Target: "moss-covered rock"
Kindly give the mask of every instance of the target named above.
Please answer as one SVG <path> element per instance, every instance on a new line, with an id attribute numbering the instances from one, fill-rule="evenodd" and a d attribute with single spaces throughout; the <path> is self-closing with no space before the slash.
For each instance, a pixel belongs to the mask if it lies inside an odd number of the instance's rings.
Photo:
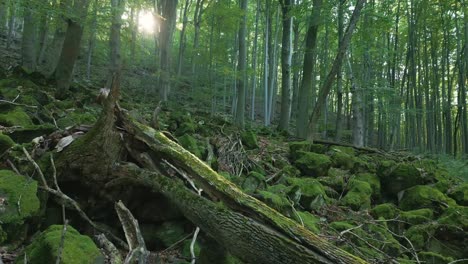
<path id="1" fill-rule="evenodd" d="M 76 110 L 66 114 L 66 115 L 61 118 L 58 119 L 57 122 L 58 127 L 64 129 L 71 126 L 78 125 L 92 125 L 96 122 L 97 118 L 96 115 L 88 111 L 84 111 Z"/>
<path id="2" fill-rule="evenodd" d="M 458 204 L 464 206 L 468 206 L 468 183 L 464 183 L 456 186 L 449 190 L 448 196 L 455 200 L 457 203 Z"/>
<path id="3" fill-rule="evenodd" d="M 451 206 L 456 205 L 456 202 L 452 199 L 448 197 L 438 190 L 433 187 L 426 185 L 419 185 L 405 190 L 399 203 L 399 207 L 403 210 L 411 210 L 423 208 L 430 208 L 437 209 L 444 208 L 447 206 Z"/>
<path id="4" fill-rule="evenodd" d="M 381 185 L 379 177 L 372 173 L 358 173 L 360 174 L 356 174 L 355 179 L 369 183 L 372 189 L 372 195 L 375 199 L 376 198 L 380 197 L 381 189 Z"/>
<path id="5" fill-rule="evenodd" d="M 71 226 L 67 226 L 67 229 L 60 258 L 60 263 L 67 264 L 75 264 L 87 263 L 91 264 L 104 262 L 104 258 L 90 237 L 82 235 Z M 33 240 L 33 241 L 30 245 L 26 247 L 24 253 L 18 257 L 16 263 L 18 264 L 23 263 L 24 259 L 27 259 L 27 263 L 36 264 L 51 263 L 55 264 L 61 243 L 63 226 L 59 225 L 53 225 L 48 228 Z M 28 258 L 23 258 L 25 253 Z"/>
<path id="6" fill-rule="evenodd" d="M 380 204 L 374 207 L 370 212 L 372 216 L 376 219 L 382 218 L 387 219 L 393 219 L 397 217 L 398 215 L 398 209 L 394 204 L 390 203 L 383 203 L 385 204 Z"/>
<path id="7" fill-rule="evenodd" d="M 286 215 L 287 216 L 291 216 L 291 210 L 292 212 L 291 204 L 288 199 L 287 199 L 285 194 L 271 192 L 270 188 L 269 191 L 258 191 L 259 199 L 266 203 L 269 206 Z"/>
<path id="8" fill-rule="evenodd" d="M 320 218 L 308 212 L 298 211 L 297 213 L 293 215 L 293 217 L 297 222 L 302 224 L 308 229 L 315 233 L 319 233 L 320 229 L 318 225 L 321 222 Z"/>
<path id="9" fill-rule="evenodd" d="M 455 260 L 451 257 L 447 257 L 437 253 L 433 252 L 419 252 L 418 255 L 420 261 L 424 261 L 424 263 L 431 264 L 435 264 L 450 263 L 454 261 Z"/>
<path id="10" fill-rule="evenodd" d="M 289 155 L 292 161 L 298 159 L 299 153 L 300 152 L 309 152 L 312 144 L 308 141 L 298 141 L 296 142 L 290 142 L 289 145 Z"/>
<path id="11" fill-rule="evenodd" d="M 369 209 L 371 205 L 371 201 L 372 189 L 369 183 L 355 179 L 352 179 L 349 184 L 349 190 L 347 194 L 343 198 L 341 201 L 341 204 L 349 207 L 354 210 Z"/>
<path id="12" fill-rule="evenodd" d="M 331 160 L 327 155 L 319 154 L 311 152 L 298 152 L 299 158 L 294 161 L 294 165 L 299 169 L 304 176 L 312 176 L 317 177 L 326 175 L 331 165 Z"/>
<path id="13" fill-rule="evenodd" d="M 345 153 L 351 156 L 355 156 L 356 154 L 355 149 L 351 147 L 339 146 L 334 146 L 330 148 L 332 149 L 330 150 L 337 152 Z"/>
<path id="14" fill-rule="evenodd" d="M 1 113 L 0 116 L 0 125 L 7 126 L 18 126 L 22 127 L 34 125 L 31 119 L 27 113 L 21 108 L 19 107 L 15 107 L 14 109 L 9 111 L 5 113 Z"/>
<path id="15" fill-rule="evenodd" d="M 310 178 L 288 178 L 288 183 L 297 190 L 300 194 L 300 203 L 305 209 L 310 210 L 317 210 L 330 201 L 322 184 L 318 180 Z"/>
<path id="16" fill-rule="evenodd" d="M 456 227 L 465 231 L 466 232 L 468 232 L 468 207 L 464 206 L 454 206 L 446 209 L 437 221 L 438 223 L 443 225 L 448 226 Z"/>
<path id="17" fill-rule="evenodd" d="M 417 185 L 422 185 L 426 184 L 425 175 L 421 173 L 415 165 L 410 163 L 401 163 L 390 169 L 390 172 L 387 172 L 387 174 L 380 174 L 381 182 L 383 191 L 387 194 L 396 197 L 399 192 L 401 191 Z"/>
<path id="18" fill-rule="evenodd" d="M 250 130 L 247 130 L 241 133 L 241 140 L 244 146 L 248 149 L 255 149 L 259 147 L 257 139 L 257 137 L 254 131 Z"/>
<path id="19" fill-rule="evenodd" d="M 334 167 L 341 168 L 347 170 L 351 170 L 354 168 L 355 162 L 355 157 L 344 152 L 338 151 L 334 151 L 331 157 L 333 164 Z"/>
<path id="20" fill-rule="evenodd" d="M 18 239 L 21 240 L 25 229 L 27 220 L 35 216 L 39 213 L 40 203 L 37 194 L 37 182 L 8 170 L 0 170 L 0 224 L 2 228 L 8 236 L 8 240 Z"/>
<path id="21" fill-rule="evenodd" d="M 0 155 L 10 148 L 15 145 L 15 142 L 7 135 L 3 135 L 5 134 L 0 133 Z"/>
<path id="22" fill-rule="evenodd" d="M 247 193 L 253 193 L 258 189 L 262 190 L 266 188 L 265 176 L 257 172 L 253 171 L 247 175 L 242 184 L 242 189 Z"/>
<path id="23" fill-rule="evenodd" d="M 200 148 L 196 139 L 190 135 L 188 134 L 184 134 L 178 138 L 178 140 L 181 146 L 183 147 L 199 158 L 202 158 L 202 152 Z"/>
<path id="24" fill-rule="evenodd" d="M 412 225 L 422 224 L 427 222 L 432 221 L 434 215 L 433 210 L 426 208 L 422 208 L 424 209 L 420 209 L 408 211 L 404 211 L 400 212 L 400 216 L 402 221 L 406 222 Z"/>
<path id="25" fill-rule="evenodd" d="M 320 154 L 324 154 L 328 151 L 328 147 L 326 145 L 320 144 L 311 144 L 310 146 L 310 150 L 308 151 Z"/>

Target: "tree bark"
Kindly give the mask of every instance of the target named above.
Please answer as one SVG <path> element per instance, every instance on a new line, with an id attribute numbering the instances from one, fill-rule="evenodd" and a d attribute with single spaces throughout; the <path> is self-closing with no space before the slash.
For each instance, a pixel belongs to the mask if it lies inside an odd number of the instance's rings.
<path id="1" fill-rule="evenodd" d="M 106 88 L 111 88 L 111 84 L 113 76 L 119 69 L 121 66 L 121 55 L 120 51 L 121 43 L 121 32 L 122 18 L 121 18 L 125 8 L 125 0 L 111 0 L 112 16 L 112 21 L 110 33 L 109 38 L 109 46 L 110 50 L 109 57 L 110 61 L 108 77 Z"/>
<path id="2" fill-rule="evenodd" d="M 240 21 L 238 36 L 239 51 L 238 56 L 238 62 L 237 71 L 238 75 L 237 82 L 237 104 L 235 114 L 235 122 L 237 126 L 243 129 L 245 125 L 245 106 L 246 94 L 245 90 L 246 78 L 247 51 L 246 45 L 247 25 L 247 0 L 241 0 L 241 10 L 244 12 Z"/>
<path id="3" fill-rule="evenodd" d="M 298 100 L 298 115 L 296 121 L 296 135 L 300 138 L 307 138 L 307 120 L 311 102 L 311 91 L 313 88 L 315 82 L 314 78 L 315 58 L 317 42 L 318 31 L 321 20 L 320 16 L 322 7 L 322 0 L 314 0 L 310 24 L 306 36 L 306 44 L 304 56 L 303 71 L 303 76 L 301 85 L 299 89 Z"/>
<path id="4" fill-rule="evenodd" d="M 351 40 L 352 35 L 360 16 L 362 9 L 367 0 L 358 0 L 354 10 L 348 27 L 345 32 L 341 45 L 333 63 L 332 68 L 328 74 L 324 83 L 319 92 L 318 98 L 313 111 L 309 119 L 308 128 L 308 134 L 307 138 L 312 141 L 316 130 L 316 126 L 321 114 L 322 110 L 332 86 L 334 80 L 339 69 L 341 65 L 347 49 Z"/>
<path id="5" fill-rule="evenodd" d="M 159 19 L 160 25 L 160 64 L 159 62 L 160 69 L 159 92 L 161 101 L 167 101 L 170 88 L 171 66 L 171 51 L 173 40 L 172 42 L 176 18 L 176 11 L 178 0 L 163 0 L 161 3 L 162 6 L 161 11 L 161 15 L 164 19 Z"/>
<path id="6" fill-rule="evenodd" d="M 31 6 L 26 5 L 23 10 L 24 16 L 24 24 L 22 42 L 21 50 L 22 54 L 22 65 L 24 70 L 28 72 L 33 72 L 36 70 L 37 50 L 36 46 L 37 34 L 36 22 L 35 13 Z"/>
<path id="7" fill-rule="evenodd" d="M 0 0 L 0 35 L 6 34 L 5 33 L 7 18 L 7 0 Z"/>
<path id="8" fill-rule="evenodd" d="M 282 36 L 282 49 L 281 53 L 282 75 L 281 106 L 280 119 L 278 128 L 279 130 L 288 131 L 291 114 L 292 102 L 291 74 L 292 54 L 292 44 L 293 22 L 293 18 L 290 12 L 293 6 L 293 0 L 283 0 L 280 1 L 282 12 L 282 23 L 283 27 Z"/>
<path id="9" fill-rule="evenodd" d="M 66 98 L 72 78 L 75 63 L 78 57 L 79 53 L 83 29 L 83 24 L 86 17 L 89 1 L 87 0 L 78 0 L 74 2 L 73 10 L 77 16 L 75 19 L 68 19 L 68 27 L 59 60 L 55 72 L 55 79 L 57 84 L 56 97 L 58 99 L 62 99 Z"/>
<path id="10" fill-rule="evenodd" d="M 180 33 L 179 46 L 178 62 L 177 67 L 177 75 L 179 78 L 182 72 L 182 68 L 184 57 L 186 43 L 185 42 L 185 33 L 188 21 L 188 17 L 187 15 L 190 4 L 191 6 L 191 2 L 190 0 L 186 0 L 184 5 L 182 19 L 182 28 Z"/>

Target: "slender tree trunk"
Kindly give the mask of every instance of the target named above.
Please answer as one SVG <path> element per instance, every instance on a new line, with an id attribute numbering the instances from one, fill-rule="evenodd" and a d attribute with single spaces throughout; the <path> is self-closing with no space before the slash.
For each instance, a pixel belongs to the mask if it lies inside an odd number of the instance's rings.
<path id="1" fill-rule="evenodd" d="M 317 42 L 318 31 L 321 20 L 321 16 L 322 0 L 314 0 L 310 24 L 306 36 L 306 44 L 304 56 L 302 83 L 299 90 L 298 99 L 298 115 L 296 121 L 296 135 L 301 138 L 307 138 L 307 120 L 310 107 L 311 91 L 313 88 L 315 82 L 314 78 L 315 58 Z"/>
<path id="2" fill-rule="evenodd" d="M 299 49 L 300 35 L 300 31 L 298 19 L 294 19 L 293 24 L 293 32 L 294 36 L 293 45 L 293 52 L 292 63 L 293 67 L 292 69 L 293 73 L 292 82 L 293 92 L 292 107 L 292 111 L 291 115 L 293 116 L 297 116 L 298 108 L 298 101 L 299 95 L 298 97 L 300 83 L 299 85 L 300 77 L 300 71 L 295 66 L 300 64 L 300 58 L 301 58 Z M 297 0 L 294 0 L 295 4 Z"/>
<path id="3" fill-rule="evenodd" d="M 26 4 L 23 10 L 24 18 L 24 23 L 22 43 L 22 65 L 24 70 L 28 72 L 33 72 L 36 70 L 37 52 L 37 48 L 36 44 L 37 38 L 37 30 L 36 23 L 37 23 L 35 10 L 32 9 L 32 7 Z"/>
<path id="4" fill-rule="evenodd" d="M 7 0 L 0 0 L 0 35 L 4 35 L 5 33 L 7 21 L 7 11 L 8 9 Z"/>
<path id="5" fill-rule="evenodd" d="M 177 4 L 179 0 L 163 0 L 161 4 L 162 4 L 161 15 L 164 19 L 160 19 L 160 65 L 159 63 L 160 68 L 161 76 L 160 74 L 159 89 L 160 99 L 163 101 L 167 101 L 170 88 L 171 66 L 171 52 L 173 35 L 176 18 Z"/>
<path id="6" fill-rule="evenodd" d="M 280 119 L 278 128 L 279 130 L 288 131 L 291 114 L 292 100 L 291 74 L 292 52 L 293 17 L 290 12 L 294 4 L 292 0 L 280 0 L 281 6 L 283 19 L 282 44 L 281 58 L 282 70 L 282 75 L 281 106 Z"/>
<path id="7" fill-rule="evenodd" d="M 177 70 L 177 76 L 180 76 L 182 71 L 182 67 L 184 58 L 185 46 L 186 46 L 185 39 L 185 35 L 186 27 L 188 22 L 188 18 L 187 14 L 188 12 L 189 6 L 192 2 L 190 0 L 186 0 L 184 5 L 182 19 L 182 28 L 180 32 L 179 47 L 178 61 Z"/>
<path id="8" fill-rule="evenodd" d="M 196 5 L 194 16 L 194 36 L 192 52 L 193 52 L 192 57 L 192 74 L 194 75 L 196 71 L 197 62 L 199 45 L 199 37 L 201 24 L 202 20 L 202 16 L 204 8 L 203 7 L 205 0 L 197 0 Z"/>
<path id="9" fill-rule="evenodd" d="M 121 43 L 121 32 L 122 18 L 121 18 L 125 8 L 125 0 L 111 0 L 112 16 L 112 21 L 110 30 L 109 41 L 109 62 L 110 60 L 108 78 L 106 88 L 111 88 L 112 80 L 115 73 L 120 70 L 121 64 L 121 55 L 120 51 Z"/>
<path id="10" fill-rule="evenodd" d="M 10 4 L 8 6 L 9 10 L 8 27 L 7 38 L 7 42 L 6 47 L 8 51 L 10 48 L 10 46 L 13 40 L 15 23 L 16 17 L 16 13 L 17 5 L 16 0 L 14 3 L 10 2 Z"/>
<path id="11" fill-rule="evenodd" d="M 247 8 L 248 0 L 241 0 L 240 5 L 243 14 L 240 22 L 238 36 L 239 49 L 238 60 L 238 65 L 237 69 L 239 78 L 237 78 L 237 105 L 235 115 L 235 122 L 238 127 L 244 128 L 245 124 L 245 101 L 246 93 L 245 95 L 246 72 L 247 48 L 246 49 L 247 21 Z"/>
<path id="12" fill-rule="evenodd" d="M 362 94 L 362 89 L 357 86 L 352 69 L 350 59 L 347 60 L 349 74 L 349 78 L 351 83 L 352 103 L 353 125 L 353 145 L 360 147 L 364 147 L 364 118 Z"/>
<path id="13" fill-rule="evenodd" d="M 324 83 L 319 92 L 319 95 L 313 111 L 309 119 L 308 130 L 308 139 L 313 141 L 313 136 L 315 132 L 317 123 L 321 114 L 322 109 L 326 102 L 327 97 L 330 91 L 338 70 L 341 64 L 347 49 L 351 40 L 352 34 L 357 23 L 363 7 L 367 0 L 357 0 L 357 3 L 353 12 L 350 22 L 346 31 L 343 37 L 343 40 L 339 49 L 338 53 L 335 58 L 332 68 L 328 74 Z"/>
<path id="14" fill-rule="evenodd" d="M 83 25 L 86 17 L 89 1 L 87 0 L 76 0 L 74 3 L 73 10 L 76 17 L 68 20 L 68 27 L 59 59 L 55 72 L 55 79 L 57 84 L 56 97 L 58 99 L 63 99 L 67 97 L 68 90 L 71 82 L 75 63 L 78 57 L 83 30 Z"/>
<path id="15" fill-rule="evenodd" d="M 276 100 L 278 92 L 278 80 L 278 69 L 277 71 L 278 65 L 278 42 L 280 29 L 279 24 L 280 19 L 279 17 L 280 7 L 278 6 L 276 13 L 274 37 L 272 45 L 273 45 L 272 52 L 271 60 L 272 68 L 270 68 L 270 72 L 269 95 L 269 126 L 274 119 L 276 112 Z"/>
<path id="16" fill-rule="evenodd" d="M 271 20 L 269 17 L 271 16 L 270 12 L 271 4 L 271 0 L 266 0 L 265 22 L 265 26 L 264 53 L 264 106 L 264 125 L 268 127 L 270 118 L 269 117 L 268 105 L 269 92 L 268 88 L 269 80 L 269 71 L 270 73 L 269 65 L 270 57 L 269 59 L 270 53 L 270 37 L 271 39 L 270 28 Z"/>
<path id="17" fill-rule="evenodd" d="M 61 53 L 66 35 L 69 22 L 68 23 L 66 18 L 67 10 L 71 7 L 72 1 L 70 0 L 60 0 L 59 8 L 59 12 L 56 17 L 56 27 L 53 40 L 47 47 L 44 53 L 44 57 L 40 62 L 40 72 L 47 77 L 50 77 L 54 72 L 57 66 Z"/>
<path id="18" fill-rule="evenodd" d="M 98 1 L 99 0 L 95 0 L 93 6 L 93 15 L 91 23 L 91 28 L 90 28 L 88 44 L 87 59 L 86 75 L 88 80 L 92 79 L 91 78 L 92 57 L 95 46 L 96 40 L 97 19 Z M 134 56 L 131 57 L 134 58 Z"/>
<path id="19" fill-rule="evenodd" d="M 253 59 L 252 64 L 253 75 L 252 80 L 252 88 L 251 107 L 251 121 L 255 120 L 255 104 L 257 85 L 257 74 L 258 48 L 259 23 L 260 11 L 260 0 L 257 0 L 256 3 L 255 29 L 255 33 L 254 38 L 252 55 Z"/>
<path id="20" fill-rule="evenodd" d="M 49 22 L 50 9 L 55 8 L 56 8 L 56 4 L 55 3 L 52 7 L 47 1 L 45 4 L 46 6 L 42 7 L 40 11 L 38 12 L 39 14 L 38 40 L 37 51 L 38 51 L 37 56 L 37 60 L 36 65 L 40 65 L 39 64 L 43 59 L 44 54 L 47 46 L 47 41 Z"/>
<path id="21" fill-rule="evenodd" d="M 335 132 L 335 136 L 334 140 L 338 143 L 341 139 L 342 129 L 342 121 L 343 99 L 342 76 L 342 67 L 339 67 L 337 74 L 337 108 L 336 119 Z M 338 36 L 339 46 L 341 45 L 342 41 L 344 28 L 344 24 L 343 20 L 345 0 L 340 0 L 338 6 Z"/>

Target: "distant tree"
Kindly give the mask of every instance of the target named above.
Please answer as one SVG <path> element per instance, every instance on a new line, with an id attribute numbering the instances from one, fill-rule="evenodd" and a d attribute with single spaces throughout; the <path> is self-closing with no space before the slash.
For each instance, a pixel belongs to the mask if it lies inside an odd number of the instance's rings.
<path id="1" fill-rule="evenodd" d="M 293 18 L 291 12 L 294 3 L 293 0 L 282 0 L 280 1 L 282 13 L 282 45 L 281 58 L 282 78 L 281 101 L 281 106 L 280 119 L 278 129 L 280 130 L 287 131 L 289 127 L 290 117 L 291 117 L 292 97 L 291 69 L 292 57 L 292 45 L 293 23 Z"/>
<path id="2" fill-rule="evenodd" d="M 55 72 L 55 79 L 57 84 L 56 97 L 58 99 L 64 99 L 67 95 L 68 90 L 71 82 L 76 59 L 78 58 L 84 23 L 86 16 L 89 3 L 89 0 L 75 0 L 72 9 L 75 16 L 68 18 L 68 27 L 59 59 Z"/>
<path id="3" fill-rule="evenodd" d="M 247 0 L 240 0 L 240 5 L 242 12 L 242 16 L 240 20 L 238 36 L 239 49 L 238 56 L 238 62 L 237 71 L 239 75 L 237 79 L 237 104 L 235 114 L 235 122 L 237 126 L 244 129 L 245 123 L 245 104 L 246 94 L 245 90 L 246 78 L 247 52 L 246 44 L 247 26 Z"/>

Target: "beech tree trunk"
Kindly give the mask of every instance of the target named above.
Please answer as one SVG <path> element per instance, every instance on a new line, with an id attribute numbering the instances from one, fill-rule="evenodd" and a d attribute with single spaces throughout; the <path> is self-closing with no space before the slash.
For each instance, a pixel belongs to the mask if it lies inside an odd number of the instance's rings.
<path id="1" fill-rule="evenodd" d="M 241 0 L 241 9 L 244 13 L 241 19 L 239 27 L 238 38 L 239 47 L 237 71 L 238 75 L 237 82 L 237 102 L 235 114 L 235 124 L 241 128 L 244 128 L 245 122 L 245 106 L 246 94 L 245 90 L 246 78 L 247 52 L 246 44 L 247 26 L 247 14 L 246 16 L 247 8 L 247 0 Z"/>
<path id="2" fill-rule="evenodd" d="M 74 179 L 84 185 L 87 191 L 99 193 L 111 200 L 121 199 L 112 191 L 112 187 L 124 184 L 126 191 L 134 184 L 147 187 L 152 191 L 161 193 L 180 209 L 185 217 L 238 258 L 249 263 L 269 264 L 322 263 L 338 263 L 349 264 L 366 262 L 338 248 L 256 199 L 244 193 L 233 184 L 225 179 L 196 157 L 160 132 L 137 122 L 121 109 L 117 103 L 119 88 L 118 83 L 119 75 L 115 75 L 110 96 L 106 101 L 101 116 L 92 129 L 84 136 L 76 140 L 61 153 L 56 161 L 59 180 Z M 203 189 L 204 196 L 200 196 L 174 174 L 181 171 L 199 188 Z"/>
<path id="3" fill-rule="evenodd" d="M 293 22 L 293 18 L 290 12 L 293 6 L 293 0 L 281 0 L 280 2 L 282 11 L 282 22 L 283 26 L 282 39 L 281 64 L 282 70 L 282 79 L 281 102 L 281 108 L 279 125 L 278 130 L 288 131 L 292 106 L 292 96 L 291 75 L 292 53 L 292 44 Z"/>
<path id="4" fill-rule="evenodd" d="M 59 60 L 55 72 L 55 79 L 57 84 L 56 97 L 58 99 L 64 99 L 67 95 L 72 78 L 74 66 L 79 54 L 80 47 L 83 30 L 83 25 L 86 15 L 89 3 L 89 0 L 76 0 L 74 3 L 73 10 L 77 16 L 73 19 L 68 19 L 68 27 Z"/>
<path id="5" fill-rule="evenodd" d="M 24 22 L 22 42 L 21 50 L 22 54 L 22 65 L 25 71 L 32 72 L 36 70 L 37 50 L 36 46 L 37 34 L 36 22 L 35 13 L 30 6 L 26 6 L 23 10 L 24 16 Z"/>
<path id="6" fill-rule="evenodd" d="M 314 135 L 316 128 L 317 123 L 319 119 L 327 98 L 332 86 L 334 80 L 339 69 L 340 68 L 347 49 L 351 40 L 352 35 L 360 16 L 362 9 L 367 0 L 357 0 L 357 2 L 348 26 L 345 33 L 337 54 L 333 63 L 332 68 L 328 74 L 326 78 L 324 83 L 321 88 L 313 111 L 309 119 L 308 128 L 308 139 L 313 140 Z"/>

